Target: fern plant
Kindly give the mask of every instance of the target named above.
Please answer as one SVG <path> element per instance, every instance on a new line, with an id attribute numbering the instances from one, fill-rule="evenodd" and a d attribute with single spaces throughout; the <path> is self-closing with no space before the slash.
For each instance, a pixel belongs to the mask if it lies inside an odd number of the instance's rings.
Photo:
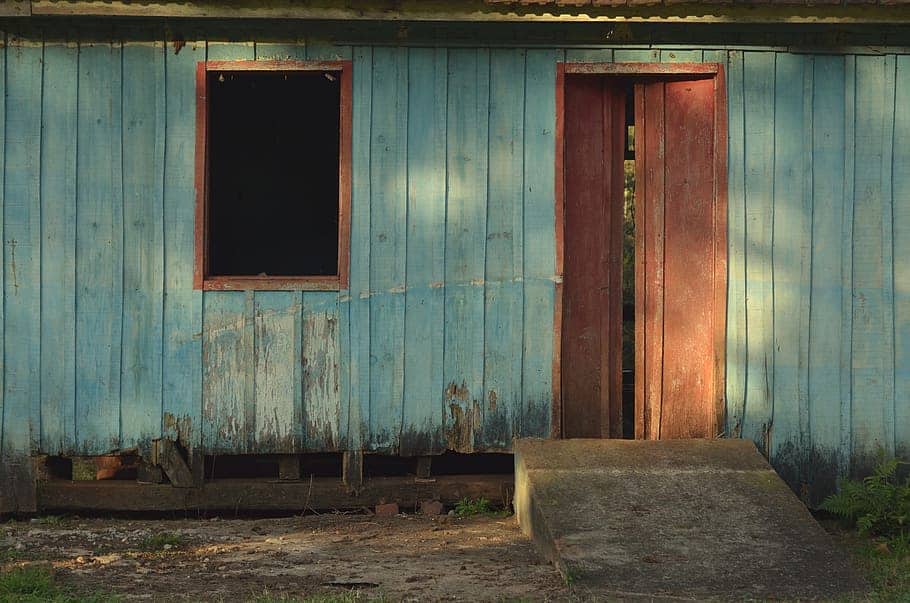
<path id="1" fill-rule="evenodd" d="M 881 536 L 907 538 L 910 534 L 910 477 L 900 481 L 897 475 L 899 467 L 907 463 L 894 459 L 886 459 L 883 452 L 879 452 L 879 461 L 871 474 L 860 481 L 854 480 L 843 480 L 839 483 L 840 491 L 830 496 L 822 503 L 821 508 L 851 521 L 855 523 L 860 533 Z"/>

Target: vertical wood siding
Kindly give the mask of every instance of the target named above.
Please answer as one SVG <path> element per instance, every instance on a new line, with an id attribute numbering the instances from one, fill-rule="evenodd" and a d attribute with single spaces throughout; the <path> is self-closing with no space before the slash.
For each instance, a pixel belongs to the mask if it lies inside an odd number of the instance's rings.
<path id="1" fill-rule="evenodd" d="M 910 138 L 910 62 L 906 56 L 801 55 L 754 50 L 535 49 L 344 47 L 324 43 L 188 42 L 179 52 L 164 43 L 20 40 L 7 35 L 0 96 L 2 223 L 0 445 L 5 452 L 96 453 L 138 445 L 164 434 L 214 453 L 363 449 L 408 454 L 509 448 L 512 436 L 549 436 L 551 427 L 555 267 L 554 210 L 555 65 L 557 61 L 721 61 L 727 64 L 729 115 L 729 286 L 727 348 L 727 434 L 754 439 L 793 483 L 814 486 L 872 458 L 877 448 L 910 454 L 910 151 L 898 142 Z M 201 292 L 192 290 L 193 223 L 194 65 L 203 59 L 352 59 L 354 63 L 351 288 L 340 292 Z"/>

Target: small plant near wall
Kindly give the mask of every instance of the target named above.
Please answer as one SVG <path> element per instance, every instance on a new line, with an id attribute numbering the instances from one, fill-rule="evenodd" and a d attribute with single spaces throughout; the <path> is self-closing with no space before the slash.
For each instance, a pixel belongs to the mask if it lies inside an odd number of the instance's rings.
<path id="1" fill-rule="evenodd" d="M 899 479 L 898 470 L 901 466 L 910 464 L 901 460 L 885 458 L 884 452 L 880 450 L 878 462 L 872 474 L 861 480 L 841 480 L 839 492 L 828 497 L 821 505 L 822 509 L 844 518 L 854 523 L 861 534 L 866 535 L 886 537 L 896 543 L 906 544 L 910 538 L 910 477 Z"/>
<path id="2" fill-rule="evenodd" d="M 456 517 L 469 517 L 477 515 L 485 515 L 493 512 L 492 506 L 486 498 L 482 497 L 475 499 L 470 499 L 466 497 L 456 503 L 454 509 Z"/>

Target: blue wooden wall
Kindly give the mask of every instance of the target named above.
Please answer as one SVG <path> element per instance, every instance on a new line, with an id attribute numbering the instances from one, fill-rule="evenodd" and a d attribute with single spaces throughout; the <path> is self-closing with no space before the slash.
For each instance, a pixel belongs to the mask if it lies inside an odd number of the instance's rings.
<path id="1" fill-rule="evenodd" d="M 510 448 L 511 437 L 550 434 L 553 354 L 555 65 L 557 61 L 718 61 L 726 63 L 729 101 L 729 216 L 728 435 L 753 438 L 793 484 L 830 484 L 831 477 L 871 458 L 877 448 L 910 454 L 910 150 L 898 141 L 910 139 L 910 60 L 904 55 L 810 55 L 755 49 L 576 49 L 347 47 L 301 40 L 289 44 L 189 42 L 179 52 L 165 43 L 55 42 L 7 37 L 2 82 L 2 305 L 3 377 L 0 446 L 7 454 L 29 452 L 94 454 L 145 444 L 163 433 L 211 453 L 319 451 L 353 448 L 409 454 Z M 338 292 L 202 292 L 192 290 L 195 63 L 207 59 L 350 59 L 354 61 L 351 289 Z"/>

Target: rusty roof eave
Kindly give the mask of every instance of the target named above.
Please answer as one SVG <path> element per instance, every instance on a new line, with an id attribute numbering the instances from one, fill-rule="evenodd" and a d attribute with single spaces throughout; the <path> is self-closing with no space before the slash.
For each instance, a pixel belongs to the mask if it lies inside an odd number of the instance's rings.
<path id="1" fill-rule="evenodd" d="M 866 24 L 910 24 L 910 0 L 874 0 L 870 3 L 854 4 L 854 0 L 808 0 L 803 4 L 756 0 L 746 3 L 718 0 L 711 2 L 680 2 L 676 0 L 653 0 L 652 4 L 619 4 L 619 0 L 537 0 L 533 3 L 526 0 L 352 0 L 345 2 L 329 0 L 239 0 L 234 2 L 206 0 L 169 1 L 105 0 L 0 0 L 0 17 L 109 17 L 207 19 L 273 19 L 377 21 L 478 22 L 682 23 L 692 22 L 707 23 Z"/>

